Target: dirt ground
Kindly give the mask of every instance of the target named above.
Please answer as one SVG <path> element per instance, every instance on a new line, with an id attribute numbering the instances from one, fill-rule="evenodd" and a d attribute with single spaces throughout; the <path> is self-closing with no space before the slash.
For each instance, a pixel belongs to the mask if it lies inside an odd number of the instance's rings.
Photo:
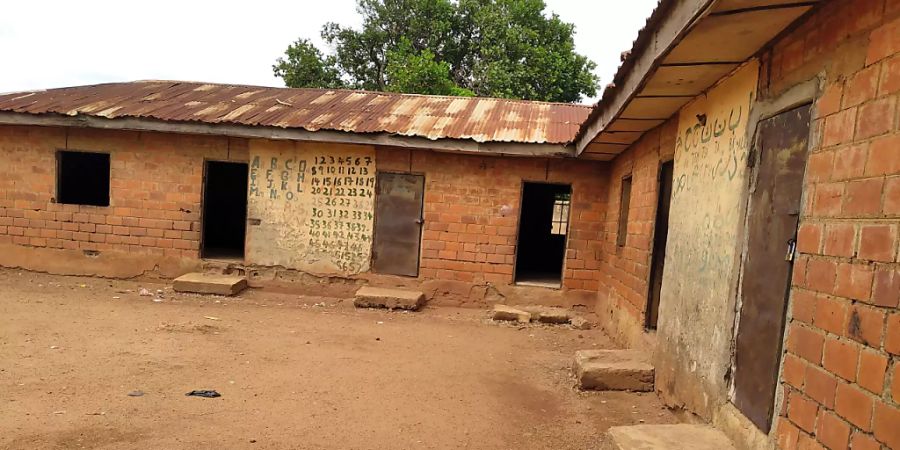
<path id="1" fill-rule="evenodd" d="M 175 294 L 167 284 L 55 276 L 0 269 L 0 449 L 129 448 L 182 449 L 243 448 L 254 449 L 486 449 L 519 448 L 590 449 L 604 447 L 604 431 L 611 426 L 642 423 L 670 423 L 677 420 L 652 394 L 616 393 L 582 393 L 574 389 L 570 366 L 575 349 L 612 347 L 600 330 L 582 331 L 559 327 L 497 325 L 489 322 L 485 311 L 431 307 L 417 314 L 353 309 L 350 300 L 249 291 L 236 298 Z M 214 389 L 223 396 L 211 399 L 184 396 L 193 389 Z M 149 290 L 153 296 L 139 296 L 141 287 Z"/>

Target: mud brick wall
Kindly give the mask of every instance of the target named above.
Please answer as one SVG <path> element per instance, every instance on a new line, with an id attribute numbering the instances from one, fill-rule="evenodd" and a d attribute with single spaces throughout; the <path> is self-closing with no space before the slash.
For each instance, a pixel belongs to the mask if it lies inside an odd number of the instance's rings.
<path id="1" fill-rule="evenodd" d="M 522 187 L 524 181 L 572 184 L 572 196 L 563 285 L 566 289 L 595 291 L 599 288 L 601 248 L 600 235 L 605 218 L 607 195 L 607 164 L 573 160 L 520 158 L 464 155 L 390 148 L 378 148 L 377 156 L 379 170 L 418 173 L 425 175 L 424 220 L 420 279 L 446 280 L 476 284 L 511 285 L 513 277 Z"/>
<path id="2" fill-rule="evenodd" d="M 658 173 L 660 164 L 673 159 L 674 155 L 677 121 L 677 117 L 647 133 L 612 162 L 608 195 L 608 212 L 603 223 L 600 267 L 601 285 L 597 306 L 599 316 L 605 323 L 605 328 L 620 344 L 632 346 L 643 336 L 646 310 L 654 228 L 658 197 Z M 617 243 L 622 180 L 630 174 L 632 181 L 625 246 L 618 248 Z"/>
<path id="3" fill-rule="evenodd" d="M 898 93 L 900 89 L 900 2 L 879 0 L 832 1 L 774 46 L 768 68 L 770 76 L 762 94 L 773 96 L 824 71 L 824 87 L 814 107 L 813 136 L 804 187 L 805 196 L 798 239 L 798 254 L 792 284 L 785 353 L 781 375 L 784 398 L 775 434 L 779 448 L 879 449 L 900 447 L 900 269 L 898 249 L 900 230 L 900 130 L 898 126 Z"/>
<path id="4" fill-rule="evenodd" d="M 200 207 L 204 158 L 222 160 L 232 159 L 246 161 L 246 141 L 221 137 L 201 137 L 171 134 L 39 127 L 0 126 L 0 228 L 1 264 L 18 268 L 22 266 L 58 273 L 74 273 L 134 276 L 147 270 L 171 268 L 173 273 L 198 256 L 200 241 Z M 62 204 L 56 203 L 56 151 L 66 150 L 110 153 L 110 203 L 108 207 Z M 132 255 L 132 259 L 108 260 L 111 253 Z"/>

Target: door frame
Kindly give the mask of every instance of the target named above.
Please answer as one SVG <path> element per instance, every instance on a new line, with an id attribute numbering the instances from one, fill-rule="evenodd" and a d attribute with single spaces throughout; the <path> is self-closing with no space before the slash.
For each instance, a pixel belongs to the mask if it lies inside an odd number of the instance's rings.
<path id="1" fill-rule="evenodd" d="M 417 278 L 420 276 L 423 247 L 423 237 L 426 223 L 425 218 L 425 208 L 427 188 L 427 177 L 425 172 L 415 171 L 387 170 L 380 170 L 376 168 L 375 175 L 376 182 L 374 190 L 375 194 L 372 207 L 376 214 L 373 214 L 371 245 L 369 263 L 370 271 L 381 275 L 405 277 L 406 278 Z M 419 213 L 420 219 L 418 238 L 418 251 L 416 257 L 416 275 L 402 275 L 381 273 L 375 270 L 374 265 L 376 257 L 375 246 L 375 234 L 377 230 L 377 223 L 379 219 L 377 212 L 379 174 L 406 175 L 420 176 L 422 179 L 422 200 Z"/>
<path id="2" fill-rule="evenodd" d="M 565 281 L 566 255 L 568 249 L 572 211 L 575 190 L 573 183 L 555 182 L 544 180 L 534 181 L 522 178 L 520 182 L 519 199 L 519 205 L 515 233 L 515 241 L 513 257 L 513 267 L 510 284 L 517 285 L 517 270 L 522 216 L 524 209 L 524 189 L 526 184 L 538 184 L 564 186 L 569 187 L 570 199 L 570 206 L 568 210 L 566 235 L 564 245 L 564 249 L 562 261 L 559 287 L 541 286 L 527 286 L 538 288 L 558 290 L 562 289 Z"/>
<path id="3" fill-rule="evenodd" d="M 247 167 L 247 185 L 245 186 L 244 193 L 246 199 L 245 214 L 245 225 L 243 251 L 242 261 L 246 261 L 249 230 L 249 207 L 250 199 L 249 195 L 250 175 L 250 162 L 213 158 L 204 158 L 203 161 L 199 215 L 200 236 L 198 254 L 199 259 L 204 260 L 216 259 L 204 256 L 206 241 L 206 200 L 208 175 L 210 162 L 221 163 L 242 164 Z"/>
<path id="4" fill-rule="evenodd" d="M 655 273 L 656 275 L 654 262 L 657 255 L 656 241 L 657 237 L 657 223 L 659 219 L 659 208 L 662 180 L 661 178 L 663 165 L 670 163 L 672 164 L 672 184 L 671 189 L 674 189 L 674 184 L 675 180 L 674 176 L 675 162 L 674 155 L 670 158 L 660 159 L 657 165 L 657 185 L 657 198 L 656 209 L 654 212 L 653 232 L 651 236 L 649 271 L 647 282 L 646 305 L 644 317 L 644 331 L 652 333 L 656 331 L 657 327 L 650 328 L 650 309 L 652 301 L 651 297 L 652 293 L 652 284 Z M 669 217 L 671 217 L 671 206 L 672 196 L 674 192 L 670 192 L 669 205 Z M 658 322 L 658 317 L 660 305 L 657 305 L 657 324 Z M 662 255 L 664 264 L 666 255 Z M 657 275 L 663 277 L 665 273 L 661 273 Z M 661 305 L 661 291 L 660 293 L 660 303 Z M 665 247 L 668 248 L 668 241 Z M 668 222 L 667 224 L 667 234 L 668 232 Z"/>

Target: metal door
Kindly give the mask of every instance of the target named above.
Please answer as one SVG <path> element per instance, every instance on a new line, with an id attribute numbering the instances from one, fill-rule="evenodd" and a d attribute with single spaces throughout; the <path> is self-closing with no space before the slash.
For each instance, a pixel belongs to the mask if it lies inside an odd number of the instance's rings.
<path id="1" fill-rule="evenodd" d="M 673 183 L 673 161 L 663 163 L 660 167 L 658 201 L 655 226 L 650 278 L 650 284 L 646 317 L 646 328 L 651 329 L 657 329 L 658 315 L 667 242 L 668 225 Z"/>
<path id="2" fill-rule="evenodd" d="M 741 289 L 741 306 L 736 344 L 735 363 L 735 404 L 754 424 L 767 433 L 771 426 L 785 323 L 785 318 L 801 199 L 804 172 L 807 155 L 810 115 L 810 106 L 805 106 L 781 114 L 760 123 L 757 145 L 759 160 L 755 186 L 751 191 L 748 213 L 748 242 Z"/>
<path id="3" fill-rule="evenodd" d="M 373 270 L 379 273 L 410 276 L 418 276 L 421 235 L 424 186 L 424 177 L 419 175 L 379 172 L 377 175 L 376 190 L 375 221 L 373 252 Z"/>

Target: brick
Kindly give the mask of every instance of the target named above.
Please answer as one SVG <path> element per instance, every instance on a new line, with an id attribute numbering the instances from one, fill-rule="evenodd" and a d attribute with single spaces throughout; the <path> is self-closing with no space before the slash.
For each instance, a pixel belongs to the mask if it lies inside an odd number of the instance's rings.
<path id="1" fill-rule="evenodd" d="M 842 201 L 845 185 L 844 183 L 824 183 L 816 185 L 813 201 L 813 215 L 819 217 L 838 216 L 841 211 Z"/>
<path id="2" fill-rule="evenodd" d="M 873 347 L 880 347 L 885 319 L 885 315 L 881 310 L 865 306 L 856 305 L 851 308 L 849 314 L 846 335 L 850 338 Z"/>
<path id="3" fill-rule="evenodd" d="M 807 291 L 797 290 L 793 294 L 791 307 L 792 319 L 800 321 L 809 324 L 813 324 L 816 303 L 818 302 L 815 294 Z"/>
<path id="4" fill-rule="evenodd" d="M 890 60 L 885 62 L 882 73 L 879 90 L 880 95 L 892 94 L 900 91 L 900 57 L 895 57 Z"/>
<path id="5" fill-rule="evenodd" d="M 860 106 L 858 110 L 857 126 L 855 137 L 858 140 L 865 139 L 884 134 L 892 130 L 894 126 L 894 121 L 896 109 L 896 99 L 893 97 L 889 97 L 870 102 Z"/>
<path id="6" fill-rule="evenodd" d="M 889 307 L 897 307 L 900 300 L 900 268 L 894 269 L 886 267 L 875 271 L 874 276 L 872 303 L 878 306 Z"/>
<path id="7" fill-rule="evenodd" d="M 829 408 L 833 408 L 834 404 L 837 385 L 837 378 L 825 371 L 817 368 L 809 367 L 805 373 L 805 383 L 802 390 L 808 397 Z"/>
<path id="8" fill-rule="evenodd" d="M 891 380 L 892 380 L 890 390 L 891 397 L 895 403 L 900 404 L 900 362 L 894 364 Z"/>
<path id="9" fill-rule="evenodd" d="M 800 432 L 799 428 L 798 428 L 788 420 L 779 420 L 776 429 L 776 440 L 778 448 L 785 450 L 796 450 Z"/>
<path id="10" fill-rule="evenodd" d="M 817 327 L 821 329 L 835 334 L 842 335 L 847 321 L 848 306 L 848 302 L 844 300 L 821 296 L 817 298 L 815 314 L 813 324 Z"/>
<path id="11" fill-rule="evenodd" d="M 862 388 L 866 389 L 875 394 L 880 394 L 884 387 L 884 382 L 887 369 L 888 361 L 887 357 L 882 354 L 872 351 L 867 350 L 860 353 L 860 362 L 858 376 L 858 383 Z"/>
<path id="12" fill-rule="evenodd" d="M 895 449 L 900 449 L 900 419 L 900 411 L 897 407 L 886 404 L 880 401 L 875 404 L 873 423 L 874 435 L 877 440 L 885 444 L 890 448 Z"/>
<path id="13" fill-rule="evenodd" d="M 789 351 L 804 359 L 817 365 L 821 363 L 824 344 L 824 336 L 819 332 L 813 331 L 812 329 L 801 326 L 796 323 L 792 323 L 789 329 L 787 344 Z"/>
<path id="14" fill-rule="evenodd" d="M 900 19 L 896 19 L 871 32 L 869 39 L 869 43 L 866 60 L 866 64 L 870 65 L 895 54 L 900 52 Z"/>
<path id="15" fill-rule="evenodd" d="M 877 215 L 881 213 L 881 201 L 884 182 L 883 178 L 866 179 L 847 183 L 845 190 L 845 199 L 843 203 L 843 215 L 858 217 Z"/>
<path id="16" fill-rule="evenodd" d="M 815 429 L 815 424 L 818 413 L 818 404 L 811 400 L 796 392 L 791 392 L 788 398 L 788 418 L 802 430 L 812 433 Z"/>
<path id="17" fill-rule="evenodd" d="M 859 356 L 859 349 L 857 345 L 830 337 L 825 339 L 823 357 L 823 365 L 827 370 L 844 379 L 851 382 L 855 381 L 857 372 Z"/>
<path id="18" fill-rule="evenodd" d="M 843 108 L 845 109 L 853 106 L 857 106 L 867 101 L 874 99 L 877 93 L 880 73 L 880 66 L 871 66 L 860 71 L 853 75 L 847 83 L 845 94 L 843 98 Z"/>
<path id="19" fill-rule="evenodd" d="M 884 341 L 884 349 L 889 352 L 896 355 L 900 355 L 900 313 L 893 313 L 888 316 Z"/>
<path id="20" fill-rule="evenodd" d="M 839 415 L 857 427 L 864 431 L 871 431 L 871 423 L 873 408 L 873 400 L 870 395 L 852 385 L 841 383 L 837 388 L 834 411 Z"/>
<path id="21" fill-rule="evenodd" d="M 853 450 L 881 450 L 881 445 L 874 439 L 870 436 L 856 431 L 851 439 L 850 448 Z"/>
<path id="22" fill-rule="evenodd" d="M 896 247 L 897 229 L 889 225 L 866 225 L 861 227 L 860 235 L 859 258 L 874 261 L 893 262 Z"/>
<path id="23" fill-rule="evenodd" d="M 884 201 L 883 214 L 890 216 L 900 216 L 900 177 L 892 177 L 886 179 L 884 194 Z"/>
<path id="24" fill-rule="evenodd" d="M 826 87 L 816 103 L 816 107 L 817 113 L 816 117 L 821 118 L 835 113 L 840 111 L 842 100 L 844 87 L 842 83 L 833 83 Z"/>
<path id="25" fill-rule="evenodd" d="M 836 282 L 834 292 L 837 295 L 851 299 L 866 301 L 870 299 L 873 280 L 873 269 L 867 265 L 858 264 L 840 263 L 837 268 Z"/>
<path id="26" fill-rule="evenodd" d="M 800 390 L 803 386 L 806 375 L 806 363 L 794 355 L 787 353 L 784 357 L 782 371 L 782 380 L 786 383 Z"/>
<path id="27" fill-rule="evenodd" d="M 854 225 L 843 223 L 836 223 L 834 224 L 829 224 L 825 226 L 824 241 L 824 247 L 823 254 L 831 256 L 852 257 L 855 252 L 855 247 L 856 229 Z"/>
<path id="28" fill-rule="evenodd" d="M 832 450 L 846 450 L 849 441 L 851 429 L 845 422 L 830 412 L 822 410 L 817 423 L 816 436 L 819 441 L 826 447 Z"/>
<path id="29" fill-rule="evenodd" d="M 805 434 L 801 434 L 798 443 L 798 450 L 824 450 L 827 448 L 822 445 L 814 438 Z"/>
<path id="30" fill-rule="evenodd" d="M 818 223 L 805 223 L 798 228 L 797 249 L 800 252 L 810 254 L 816 254 L 820 252 L 822 235 L 822 225 Z"/>
<path id="31" fill-rule="evenodd" d="M 896 134 L 890 136 L 874 140 L 869 147 L 869 151 L 865 174 L 868 176 L 893 175 L 900 174 L 900 134 Z"/>
<path id="32" fill-rule="evenodd" d="M 852 142 L 856 123 L 857 108 L 854 107 L 840 112 L 825 118 L 825 124 L 823 133 L 822 146 L 826 147 Z"/>
<path id="33" fill-rule="evenodd" d="M 862 177 L 865 173 L 865 167 L 868 156 L 868 145 L 855 145 L 853 146 L 844 147 L 834 151 L 834 165 L 831 174 L 831 179 L 838 180 L 847 180 Z"/>
<path id="34" fill-rule="evenodd" d="M 830 293 L 833 291 L 837 273 L 837 267 L 834 261 L 823 259 L 810 259 L 807 264 L 807 268 L 806 283 L 809 288 L 819 292 Z"/>
<path id="35" fill-rule="evenodd" d="M 837 169 L 835 162 L 835 152 L 831 151 L 825 151 L 810 154 L 807 163 L 807 182 L 823 182 L 832 180 L 833 172 Z"/>

